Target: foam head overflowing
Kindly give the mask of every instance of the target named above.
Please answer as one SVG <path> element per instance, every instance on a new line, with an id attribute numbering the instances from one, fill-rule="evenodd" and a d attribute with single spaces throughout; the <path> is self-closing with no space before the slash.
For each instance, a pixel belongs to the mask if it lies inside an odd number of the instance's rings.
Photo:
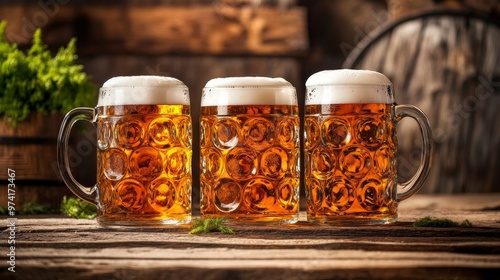
<path id="1" fill-rule="evenodd" d="M 99 91 L 98 106 L 127 105 L 190 105 L 189 94 L 188 89 L 184 83 L 177 79 L 169 77 L 153 76 L 122 76 L 112 78 L 105 82 Z"/>
<path id="2" fill-rule="evenodd" d="M 370 104 L 374 103 L 379 104 L 390 104 L 394 103 L 394 96 L 391 82 L 387 77 L 380 73 L 374 71 L 362 70 L 341 69 L 339 70 L 327 70 L 316 73 L 310 76 L 306 83 L 307 92 L 306 93 L 306 105 L 330 104 Z"/>
<path id="3" fill-rule="evenodd" d="M 282 78 L 254 77 L 229 77 L 227 78 L 218 78 L 208 81 L 203 90 L 201 106 L 216 106 L 239 105 L 297 105 L 297 97 L 295 88 L 289 82 Z"/>

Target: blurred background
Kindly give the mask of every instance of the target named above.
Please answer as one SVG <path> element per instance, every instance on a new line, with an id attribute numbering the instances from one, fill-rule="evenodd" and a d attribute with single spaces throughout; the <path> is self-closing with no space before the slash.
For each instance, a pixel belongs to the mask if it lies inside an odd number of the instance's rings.
<path id="1" fill-rule="evenodd" d="M 34 30 L 41 27 L 44 41 L 54 52 L 76 36 L 78 61 L 97 86 L 112 77 L 122 75 L 165 75 L 181 79 L 190 89 L 194 133 L 193 162 L 193 202 L 198 205 L 199 195 L 198 121 L 201 91 L 205 83 L 212 78 L 231 76 L 258 76 L 283 77 L 296 86 L 302 107 L 306 80 L 313 73 L 326 69 L 353 68 L 378 70 L 388 76 L 394 83 L 398 103 L 409 103 L 419 106 L 428 114 L 433 130 L 434 154 L 432 171 L 421 193 L 456 193 L 500 191 L 500 129 L 500 118 L 497 111 L 500 106 L 500 34 L 499 29 L 500 1 L 488 0 L 418 0 L 314 0 L 151 0 L 139 1 L 21 0 L 17 1 L 0 1 L 0 20 L 7 21 L 6 38 L 24 48 L 29 47 Z M 62 195 L 71 193 L 58 178 L 54 144 L 61 118 L 54 120 L 44 117 L 53 127 L 40 129 L 51 132 L 43 142 L 27 141 L 18 128 L 13 132 L 0 121 L 0 134 L 10 134 L 3 138 L 20 137 L 24 140 L 0 142 L 0 148 L 5 151 L 1 166 L 18 166 L 18 198 L 21 202 L 38 201 L 58 205 Z M 86 126 L 73 136 L 77 159 L 75 170 L 78 180 L 87 185 L 95 184 L 95 130 L 90 126 Z M 412 121 L 398 125 L 400 149 L 398 156 L 400 179 L 405 181 L 419 164 L 419 133 Z M 37 163 L 24 163 L 21 158 L 25 150 L 22 145 L 38 145 L 40 150 L 49 151 L 45 157 L 40 151 L 33 157 L 44 157 Z M 0 201 L 7 201 L 3 191 Z M 6 174 L 1 174 L 0 180 L 7 179 Z M 37 172 L 22 172 L 23 168 Z"/>

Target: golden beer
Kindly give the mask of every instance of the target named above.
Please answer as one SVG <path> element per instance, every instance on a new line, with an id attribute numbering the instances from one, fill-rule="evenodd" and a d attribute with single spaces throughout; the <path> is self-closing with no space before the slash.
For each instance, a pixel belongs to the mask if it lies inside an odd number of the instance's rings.
<path id="1" fill-rule="evenodd" d="M 306 186 L 307 208 L 310 219 L 322 221 L 333 216 L 337 219 L 357 217 L 361 218 L 384 219 L 394 219 L 397 213 L 396 209 L 397 203 L 393 200 L 397 177 L 395 165 L 396 154 L 396 138 L 394 132 L 394 112 L 391 104 L 336 104 L 334 105 L 308 105 L 305 109 L 305 131 L 306 139 L 305 144 Z"/>
<path id="2" fill-rule="evenodd" d="M 183 105 L 118 105 L 98 107 L 98 152 L 97 156 L 99 165 L 97 181 L 98 191 L 98 208 L 101 212 L 100 219 L 104 221 L 148 221 L 161 220 L 168 223 L 168 220 L 178 221 L 189 220 L 191 212 L 191 158 L 192 150 L 191 119 L 189 115 L 189 106 Z"/>
<path id="3" fill-rule="evenodd" d="M 304 121 L 305 177 L 305 186 L 308 221 L 319 223 L 342 224 L 382 224 L 397 221 L 397 204 L 415 193 L 422 185 L 429 171 L 430 155 L 430 127 L 426 116 L 417 107 L 410 105 L 396 105 L 391 82 L 383 75 L 374 71 L 341 69 L 322 71 L 312 75 L 306 83 L 305 117 Z M 396 126 L 399 120 L 407 116 L 414 118 L 421 127 L 423 147 L 421 157 L 421 166 L 409 181 L 398 184 L 397 179 L 396 157 L 397 145 Z"/>
<path id="4" fill-rule="evenodd" d="M 62 123 L 58 139 L 58 161 L 62 179 L 73 192 L 82 199 L 97 206 L 97 221 L 104 226 L 159 226 L 167 224 L 185 224 L 191 221 L 191 199 L 192 177 L 191 167 L 192 149 L 192 132 L 190 112 L 190 103 L 188 89 L 182 82 L 174 78 L 157 76 L 124 76 L 108 79 L 100 89 L 96 108 L 76 108 L 68 112 Z M 95 186 L 85 186 L 76 181 L 72 175 L 69 165 L 69 156 L 71 152 L 68 146 L 69 136 L 73 125 L 80 120 L 92 123 L 97 128 L 97 178 Z"/>
<path id="5" fill-rule="evenodd" d="M 300 159 L 299 126 L 298 107 L 296 103 L 284 105 L 255 105 L 251 104 L 237 105 L 202 106 L 200 121 L 200 175 L 201 199 L 200 208 L 202 216 L 226 217 L 232 222 L 241 221 L 286 223 L 292 223 L 298 220 L 299 199 Z"/>

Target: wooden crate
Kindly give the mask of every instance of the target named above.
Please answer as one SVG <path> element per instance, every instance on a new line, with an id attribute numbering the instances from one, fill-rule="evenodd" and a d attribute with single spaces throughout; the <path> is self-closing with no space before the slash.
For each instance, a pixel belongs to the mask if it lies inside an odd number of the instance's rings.
<path id="1" fill-rule="evenodd" d="M 70 193 L 63 183 L 59 178 L 56 157 L 56 141 L 59 130 L 59 126 L 62 120 L 62 114 L 53 115 L 31 114 L 27 120 L 19 124 L 15 127 L 5 123 L 4 118 L 0 118 L 0 166 L 4 169 L 0 173 L 0 179 L 1 183 L 0 192 L 0 204 L 3 208 L 7 206 L 7 185 L 9 177 L 7 170 L 10 169 L 15 171 L 15 198 L 16 210 L 22 210 L 26 203 L 33 202 L 48 204 L 53 207 L 59 207 L 62 197 Z"/>

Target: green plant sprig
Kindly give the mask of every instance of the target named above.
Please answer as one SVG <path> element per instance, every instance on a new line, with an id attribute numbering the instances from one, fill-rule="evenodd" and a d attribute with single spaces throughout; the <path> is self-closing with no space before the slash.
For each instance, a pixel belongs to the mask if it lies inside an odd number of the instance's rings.
<path id="1" fill-rule="evenodd" d="M 69 217 L 81 219 L 92 219 L 96 217 L 97 212 L 95 206 L 76 197 L 70 197 L 64 196 L 61 205 L 61 210 L 60 208 L 61 213 Z"/>
<path id="2" fill-rule="evenodd" d="M 226 220 L 226 218 L 220 217 L 211 217 L 203 219 L 197 218 L 192 221 L 191 231 L 188 233 L 193 234 L 199 234 L 213 232 L 219 232 L 227 234 L 235 234 L 234 230 L 230 228 L 225 226 L 224 223 Z"/>
<path id="3" fill-rule="evenodd" d="M 25 204 L 23 208 L 19 213 L 20 214 L 36 215 L 37 214 L 53 214 L 58 213 L 57 209 L 55 209 L 48 204 L 37 203 L 31 202 L 29 202 Z"/>
<path id="4" fill-rule="evenodd" d="M 4 116 L 6 122 L 14 126 L 26 119 L 32 111 L 47 114 L 58 113 L 65 113 L 74 107 L 85 106 L 90 106 L 94 105 L 95 86 L 90 82 L 88 77 L 83 70 L 83 66 L 76 64 L 76 38 L 71 39 L 66 48 L 62 47 L 53 57 L 48 48 L 42 41 L 42 34 L 40 29 L 36 30 L 33 36 L 32 44 L 26 54 L 18 49 L 17 45 L 7 41 L 6 30 L 6 21 L 1 21 L 0 27 L 0 116 Z"/>
<path id="5" fill-rule="evenodd" d="M 468 220 L 465 220 L 460 223 L 451 220 L 446 218 L 441 219 L 433 218 L 429 216 L 416 220 L 413 224 L 414 227 L 472 227 L 472 223 Z"/>
<path id="6" fill-rule="evenodd" d="M 25 204 L 22 210 L 17 210 L 15 214 L 25 215 L 48 214 L 53 214 L 60 213 L 69 217 L 80 219 L 92 219 L 96 217 L 97 211 L 95 206 L 80 199 L 76 197 L 70 197 L 64 196 L 59 210 L 51 207 L 50 205 L 33 202 L 29 202 Z M 7 209 L 0 206 L 0 215 L 7 215 L 8 213 Z"/>

